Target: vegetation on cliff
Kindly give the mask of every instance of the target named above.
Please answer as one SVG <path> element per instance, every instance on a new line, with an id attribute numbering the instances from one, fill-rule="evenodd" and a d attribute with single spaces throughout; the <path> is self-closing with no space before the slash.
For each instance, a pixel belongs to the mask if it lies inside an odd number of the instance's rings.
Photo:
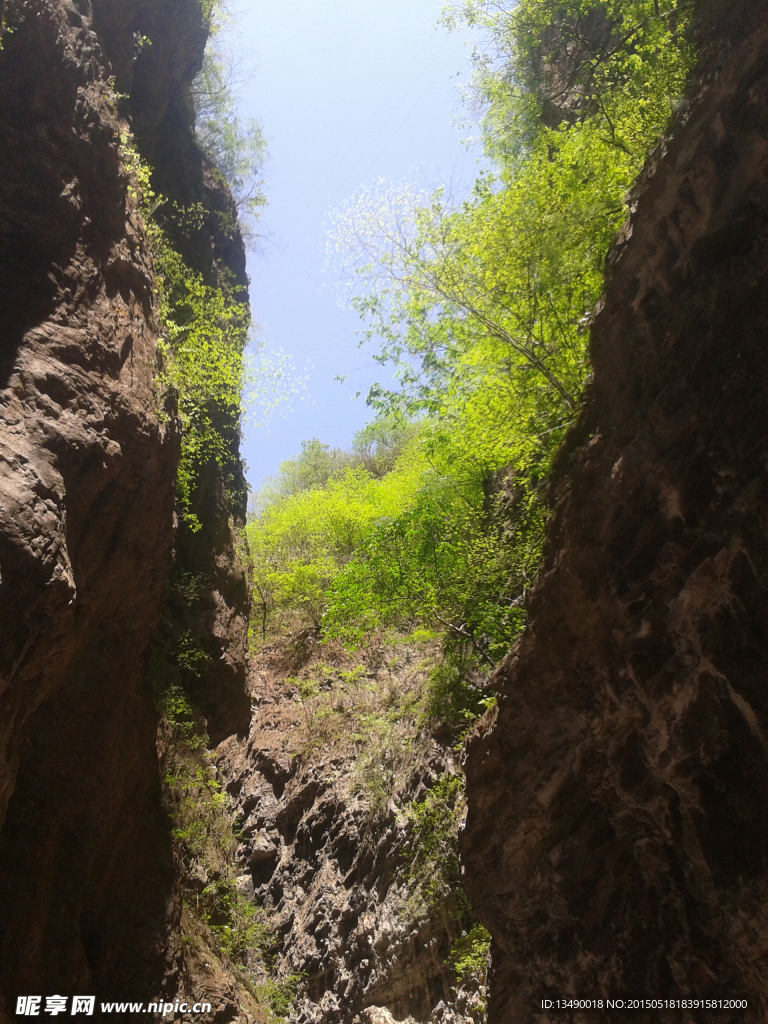
<path id="1" fill-rule="evenodd" d="M 203 67 L 192 84 L 191 93 L 195 109 L 195 132 L 198 143 L 214 165 L 217 171 L 230 190 L 236 205 L 238 225 L 245 240 L 252 243 L 256 240 L 258 218 L 266 202 L 261 172 L 267 154 L 267 144 L 261 123 L 254 119 L 242 119 L 238 112 L 234 88 L 239 83 L 237 63 L 222 46 L 216 34 L 209 42 L 203 58 Z"/>
<path id="2" fill-rule="evenodd" d="M 299 978 L 292 976 L 276 978 L 272 970 L 275 953 L 280 944 L 272 929 L 266 911 L 244 895 L 237 882 L 242 869 L 237 854 L 241 838 L 229 812 L 229 799 L 222 786 L 214 761 L 207 749 L 208 741 L 203 721 L 179 684 L 168 685 L 167 668 L 159 659 L 153 667 L 152 679 L 162 717 L 159 747 L 163 769 L 163 797 L 172 825 L 178 889 L 183 905 L 181 927 L 183 944 L 198 949 L 237 981 L 240 988 L 241 1010 L 259 1008 L 273 1024 L 286 1021 Z"/>
<path id="3" fill-rule="evenodd" d="M 194 533 L 202 527 L 192 499 L 203 469 L 213 462 L 228 480 L 240 475 L 239 438 L 246 405 L 260 405 L 265 413 L 281 397 L 286 361 L 249 358 L 245 351 L 252 338 L 248 290 L 224 260 L 214 258 L 211 266 L 193 267 L 185 254 L 208 221 L 220 235 L 239 237 L 244 224 L 253 237 L 258 213 L 265 203 L 260 174 L 267 145 L 259 123 L 240 119 L 229 83 L 234 74 L 219 44 L 218 30 L 224 12 L 220 4 L 202 5 L 209 31 L 202 68 L 189 89 L 194 111 L 194 140 L 209 162 L 213 183 L 221 186 L 230 210 L 214 207 L 207 188 L 192 202 L 184 204 L 172 195 L 164 195 L 154 183 L 153 168 L 143 161 L 129 132 L 123 133 L 123 155 L 135 183 L 158 276 L 161 337 L 157 349 L 157 385 L 165 412 L 179 417 L 182 441 L 177 494 L 180 516 Z"/>
<path id="4" fill-rule="evenodd" d="M 191 162 L 170 176 L 142 158 L 147 140 L 126 130 L 121 135 L 121 156 L 132 180 L 128 191 L 141 210 L 157 281 L 159 339 L 155 351 L 155 393 L 162 419 L 175 420 L 181 436 L 176 485 L 177 528 L 173 572 L 167 586 L 162 618 L 153 640 L 149 678 L 160 719 L 158 740 L 164 806 L 171 826 L 179 913 L 171 943 L 178 944 L 189 984 L 194 986 L 195 962 L 213 964 L 221 987 L 245 1019 L 284 1020 L 296 982 L 291 979 L 275 980 L 270 971 L 276 941 L 263 912 L 238 889 L 238 837 L 209 749 L 215 742 L 211 709 L 225 715 L 224 734 L 235 730 L 248 710 L 241 639 L 227 632 L 248 609 L 247 588 L 241 573 L 244 480 L 239 448 L 243 419 L 250 408 L 265 414 L 284 392 L 285 360 L 255 357 L 245 276 L 241 225 L 246 224 L 251 235 L 264 197 L 259 176 L 266 145 L 258 122 L 241 122 L 230 88 L 230 73 L 216 32 L 224 13 L 220 5 L 204 1 L 199 12 L 209 31 L 202 69 L 188 88 L 183 107 L 195 117 L 184 129 L 185 156 Z M 152 39 L 141 37 L 141 48 L 154 46 Z M 236 704 L 227 721 L 227 697 Z M 209 615 L 206 603 L 217 606 L 216 616 Z"/>

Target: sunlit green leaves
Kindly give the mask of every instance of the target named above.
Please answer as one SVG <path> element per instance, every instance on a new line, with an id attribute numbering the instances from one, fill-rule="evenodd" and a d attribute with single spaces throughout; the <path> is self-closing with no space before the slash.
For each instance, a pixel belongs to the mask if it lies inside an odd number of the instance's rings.
<path id="1" fill-rule="evenodd" d="M 374 523 L 384 518 L 396 515 L 409 505 L 417 489 L 422 470 L 417 461 L 406 460 L 406 465 L 378 480 L 360 464 L 348 467 L 319 486 L 301 489 L 284 496 L 274 492 L 259 517 L 248 525 L 248 536 L 256 584 L 270 605 L 279 609 L 292 607 L 303 610 L 315 625 L 319 625 L 326 607 L 328 592 L 336 575 L 365 541 Z"/>
<path id="2" fill-rule="evenodd" d="M 496 664 L 520 632 L 525 619 L 525 594 L 540 564 L 546 515 L 544 488 L 560 443 L 577 412 L 589 373 L 587 324 L 601 293 L 606 254 L 627 213 L 627 193 L 680 100 L 692 63 L 688 4 L 666 0 L 467 0 L 446 6 L 447 22 L 467 21 L 486 29 L 490 45 L 476 57 L 475 96 L 483 110 L 487 151 L 495 163 L 461 203 L 442 188 L 430 194 L 377 181 L 336 212 L 328 248 L 351 302 L 366 323 L 363 339 L 377 346 L 376 360 L 395 364 L 397 387 L 374 386 L 368 400 L 382 417 L 418 421 L 418 473 L 400 493 L 400 505 L 390 510 L 350 492 L 343 520 L 358 526 L 343 544 L 307 540 L 333 521 L 331 505 L 339 496 L 332 476 L 302 494 L 284 495 L 262 519 L 257 531 L 274 557 L 291 515 L 300 517 L 306 537 L 293 533 L 291 568 L 273 577 L 273 590 L 289 601 L 286 572 L 301 586 L 326 634 L 359 644 L 370 630 L 387 625 L 441 627 L 448 655 L 463 669 Z M 400 462 L 381 482 L 382 495 L 395 483 Z"/>
<path id="3" fill-rule="evenodd" d="M 475 50 L 472 91 L 475 104 L 484 114 L 483 129 L 486 146 L 495 159 L 507 163 L 524 159 L 542 124 L 553 128 L 590 119 L 609 146 L 641 159 L 664 130 L 679 103 L 694 61 L 691 31 L 693 4 L 687 0 L 501 0 L 448 0 L 444 5 L 444 21 L 451 27 L 465 22 L 486 31 L 486 45 Z"/>
<path id="4" fill-rule="evenodd" d="M 467 653 L 476 664 L 494 665 L 525 624 L 519 598 L 540 560 L 541 510 L 516 510 L 517 535 L 511 544 L 511 519 L 497 498 L 486 501 L 481 480 L 451 478 L 432 469 L 422 477 L 418 492 L 414 494 L 409 507 L 396 516 L 378 518 L 353 558 L 334 579 L 324 623 L 326 633 L 353 643 L 362 643 L 367 632 L 380 625 L 409 626 L 424 624 L 442 629 L 447 649 Z"/>
<path id="5" fill-rule="evenodd" d="M 239 301 L 222 288 L 205 285 L 202 276 L 190 270 L 158 227 L 151 231 L 154 253 L 160 276 L 160 319 L 165 331 L 164 339 L 158 345 L 158 383 L 178 415 L 182 428 L 182 450 L 178 476 L 178 500 L 185 519 L 192 530 L 200 530 L 200 523 L 192 509 L 192 494 L 201 468 L 213 460 L 225 471 L 231 471 L 237 458 L 235 442 L 239 432 L 243 371 L 243 356 L 250 319 L 247 303 Z"/>
<path id="6" fill-rule="evenodd" d="M 281 352 L 269 354 L 254 349 L 250 327 L 250 311 L 247 301 L 224 282 L 214 287 L 205 283 L 201 275 L 189 268 L 161 228 L 149 219 L 149 232 L 159 280 L 159 313 L 163 334 L 157 348 L 158 370 L 156 379 L 167 409 L 177 414 L 183 431 L 177 493 L 181 514 L 193 532 L 201 527 L 192 509 L 192 496 L 202 468 L 213 461 L 224 471 L 225 478 L 238 467 L 237 443 L 244 419 L 254 426 L 262 425 L 277 407 L 299 393 L 304 382 L 292 374 L 292 361 Z"/>

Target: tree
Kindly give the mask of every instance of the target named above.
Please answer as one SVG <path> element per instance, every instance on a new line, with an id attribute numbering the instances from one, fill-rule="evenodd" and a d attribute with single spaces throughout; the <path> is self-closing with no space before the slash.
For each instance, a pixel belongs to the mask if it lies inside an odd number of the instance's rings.
<path id="1" fill-rule="evenodd" d="M 244 80 L 238 78 L 238 62 L 228 54 L 215 36 L 205 51 L 202 68 L 189 90 L 195 109 L 195 133 L 201 148 L 213 163 L 232 193 L 237 209 L 243 237 L 248 241 L 256 237 L 255 224 L 266 201 L 261 174 L 267 152 L 267 144 L 261 123 L 254 119 L 242 119 L 238 113 L 235 89 Z"/>
<path id="2" fill-rule="evenodd" d="M 381 182 L 360 192 L 335 217 L 328 248 L 366 325 L 364 340 L 378 342 L 377 360 L 395 362 L 399 384 L 391 391 L 375 385 L 368 397 L 379 417 L 355 442 L 360 465 L 345 469 L 343 456 L 320 445 L 301 453 L 315 483 L 277 499 L 257 528 L 266 558 L 292 559 L 290 573 L 323 570 L 323 582 L 312 576 L 314 601 L 322 591 L 324 632 L 357 642 L 376 626 L 438 625 L 443 631 L 446 655 L 460 676 L 499 662 L 525 622 L 525 593 L 540 563 L 546 515 L 545 482 L 565 431 L 575 415 L 589 374 L 586 327 L 602 289 L 605 256 L 627 213 L 626 195 L 681 94 L 692 59 L 685 5 L 659 0 L 470 0 L 447 8 L 446 18 L 472 20 L 489 30 L 490 48 L 476 60 L 475 96 L 485 109 L 484 133 L 496 170 L 482 174 L 463 202 L 440 189 L 430 195 Z"/>
<path id="3" fill-rule="evenodd" d="M 486 104 L 486 140 L 498 170 L 480 175 L 470 196 L 460 203 L 442 189 L 428 196 L 411 187 L 397 190 L 383 181 L 361 192 L 337 213 L 330 235 L 330 252 L 353 295 L 351 303 L 368 323 L 364 338 L 379 341 L 378 360 L 394 362 L 399 367 L 400 390 L 372 389 L 368 401 L 380 411 L 453 419 L 455 430 L 463 425 L 505 421 L 506 434 L 522 439 L 528 461 L 533 438 L 546 438 L 543 448 L 550 449 L 575 411 L 588 373 L 586 324 L 602 289 L 604 258 L 626 214 L 626 193 L 679 100 L 692 63 L 686 5 L 666 0 L 522 0 L 516 5 L 479 0 L 446 7 L 446 21 L 461 19 L 485 26 L 491 37 L 490 50 L 476 60 L 475 94 Z M 492 443 L 486 426 L 483 433 L 499 457 L 515 463 L 520 445 Z M 558 100 L 564 113 L 553 119 L 548 105 Z"/>
<path id="4" fill-rule="evenodd" d="M 692 35 L 692 0 L 497 0 L 445 0 L 442 21 L 451 28 L 463 23 L 485 30 L 487 43 L 473 53 L 474 75 L 470 93 L 474 110 L 483 112 L 485 141 L 489 153 L 503 164 L 525 158 L 542 125 L 553 128 L 590 119 L 606 144 L 642 159 L 666 127 L 679 104 L 695 59 Z"/>
<path id="5" fill-rule="evenodd" d="M 490 48 L 476 58 L 475 97 L 485 108 L 484 135 L 497 169 L 480 175 L 471 194 L 461 202 L 441 189 L 428 196 L 412 187 L 396 189 L 382 181 L 360 193 L 337 213 L 328 245 L 366 327 L 363 339 L 379 343 L 377 359 L 397 364 L 398 389 L 372 388 L 368 402 L 382 414 L 421 417 L 420 449 L 430 466 L 411 505 L 395 518 L 380 521 L 333 582 L 325 627 L 344 636 L 378 622 L 430 617 L 445 626 L 447 644 L 492 664 L 509 646 L 524 620 L 523 595 L 540 557 L 545 511 L 543 485 L 566 427 L 576 413 L 589 371 L 586 327 L 602 289 L 605 256 L 627 213 L 626 194 L 679 100 L 692 63 L 686 6 L 666 0 L 470 0 L 446 7 L 446 19 L 471 21 L 489 30 Z"/>
<path id="6" fill-rule="evenodd" d="M 283 464 L 280 475 L 257 499 L 258 512 L 248 523 L 248 537 L 254 569 L 254 580 L 267 608 L 290 614 L 292 610 L 308 616 L 313 626 L 320 624 L 335 577 L 365 542 L 373 523 L 397 515 L 410 505 L 424 466 L 416 457 L 402 459 L 402 464 L 384 478 L 377 479 L 350 453 L 344 453 L 346 465 L 338 458 L 336 471 L 330 471 L 333 451 L 314 439 L 304 444 L 302 455 Z"/>

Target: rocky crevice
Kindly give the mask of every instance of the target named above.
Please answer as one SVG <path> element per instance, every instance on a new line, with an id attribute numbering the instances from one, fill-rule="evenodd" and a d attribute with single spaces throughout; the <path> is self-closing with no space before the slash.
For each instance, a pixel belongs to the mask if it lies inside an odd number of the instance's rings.
<path id="1" fill-rule="evenodd" d="M 252 674 L 253 720 L 246 687 L 248 591 L 236 534 L 246 512 L 235 425 L 227 423 L 231 467 L 206 466 L 193 497 L 201 531 L 173 521 L 179 425 L 152 385 L 158 324 L 155 273 L 123 142 L 129 124 L 163 194 L 180 205 L 202 204 L 202 227 L 172 240 L 209 283 L 245 284 L 244 256 L 231 197 L 195 144 L 186 88 L 200 65 L 207 29 L 196 1 L 29 0 L 8 5 L 0 61 L 0 390 L 0 905 L 0 1016 L 12 1017 L 16 993 L 77 990 L 119 1000 L 189 993 L 216 998 L 219 1019 L 255 1019 L 260 1011 L 211 953 L 178 895 L 171 830 L 160 795 L 152 670 L 188 634 L 205 659 L 183 682 L 202 713 L 241 827 L 242 892 L 268 907 L 279 934 L 278 972 L 299 977 L 297 1015 L 304 1024 L 478 1021 L 482 993 L 457 989 L 446 962 L 458 925 L 440 914 L 413 911 L 403 858 L 413 835 L 405 808 L 426 795 L 454 762 L 452 749 L 426 733 L 396 767 L 397 784 L 379 805 L 359 784 L 358 748 L 349 736 L 323 737 L 320 717 L 310 723 L 295 677 L 320 654 L 304 652 L 295 665 L 265 653 Z M 468 889 L 494 940 L 489 1013 L 492 1024 L 529 1021 L 544 994 L 747 995 L 753 1020 L 766 1014 L 768 704 L 765 697 L 768 621 L 765 286 L 768 269 L 768 17 L 757 0 L 720 4 L 699 2 L 709 70 L 671 138 L 659 150 L 635 193 L 630 219 L 609 260 L 607 290 L 591 329 L 594 380 L 557 472 L 546 562 L 530 602 L 531 625 L 495 677 L 500 706 L 475 733 L 467 758 L 469 813 L 462 841 Z M 373 658 L 367 678 L 381 690 L 387 673 L 405 693 L 421 669 L 384 667 Z"/>

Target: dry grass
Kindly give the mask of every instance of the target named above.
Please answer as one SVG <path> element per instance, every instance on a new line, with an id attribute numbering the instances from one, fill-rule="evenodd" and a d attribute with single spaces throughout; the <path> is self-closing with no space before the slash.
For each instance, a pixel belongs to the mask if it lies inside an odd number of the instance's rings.
<path id="1" fill-rule="evenodd" d="M 254 661 L 254 698 L 265 702 L 272 731 L 282 731 L 284 751 L 292 756 L 353 764 L 351 787 L 365 795 L 373 811 L 381 810 L 410 776 L 425 742 L 424 711 L 429 675 L 441 651 L 439 637 L 425 631 L 407 637 L 391 632 L 373 635 L 363 652 L 347 652 L 340 643 L 321 643 L 305 630 L 287 643 L 266 646 Z M 280 713 L 268 706 L 273 699 L 283 705 Z"/>

